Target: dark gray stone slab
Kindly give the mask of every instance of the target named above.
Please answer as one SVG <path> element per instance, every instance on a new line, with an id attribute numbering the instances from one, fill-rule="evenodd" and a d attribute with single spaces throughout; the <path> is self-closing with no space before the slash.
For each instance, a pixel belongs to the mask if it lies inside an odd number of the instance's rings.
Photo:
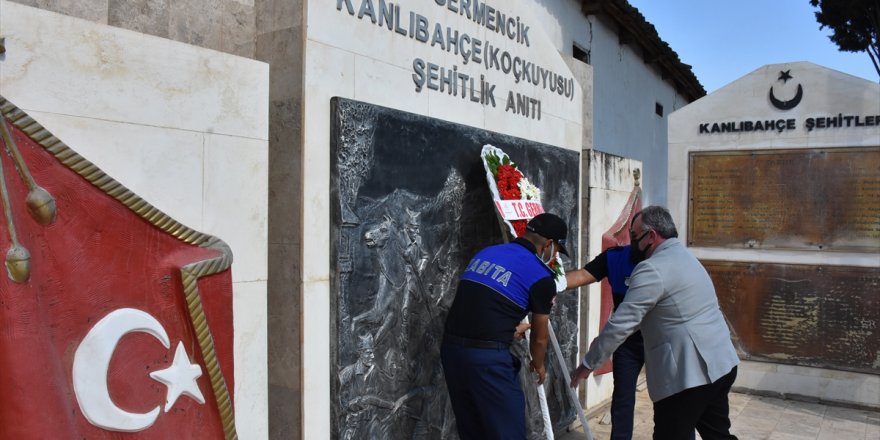
<path id="1" fill-rule="evenodd" d="M 485 246 L 503 241 L 479 154 L 484 143 L 503 149 L 542 191 L 544 208 L 568 220 L 570 238 L 578 237 L 577 224 L 578 153 L 501 134 L 336 97 L 332 104 L 331 187 L 331 288 L 332 418 L 335 438 L 437 439 L 458 438 L 438 356 L 444 321 L 455 292 L 459 275 L 474 253 Z M 558 296 L 552 319 L 568 366 L 577 364 L 577 298 L 569 292 Z M 575 419 L 575 413 L 565 394 L 568 378 L 560 372 L 553 354 L 548 349 L 546 386 L 554 427 L 560 431 Z M 543 438 L 543 429 L 534 378 L 523 369 L 521 376 L 527 395 L 529 438 Z M 527 366 L 525 343 L 513 348 Z M 568 249 L 576 256 L 577 246 L 573 239 Z"/>

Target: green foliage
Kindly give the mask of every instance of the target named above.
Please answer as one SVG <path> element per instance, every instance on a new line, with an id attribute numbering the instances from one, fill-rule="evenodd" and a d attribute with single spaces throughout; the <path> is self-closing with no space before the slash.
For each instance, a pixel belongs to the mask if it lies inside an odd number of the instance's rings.
<path id="1" fill-rule="evenodd" d="M 488 165 L 489 169 L 493 176 L 497 179 L 498 173 L 498 167 L 502 165 L 508 165 L 515 166 L 506 154 L 500 157 L 493 152 L 488 152 L 485 157 L 486 164 Z"/>
<path id="2" fill-rule="evenodd" d="M 880 77 L 880 45 L 878 41 L 878 34 L 880 34 L 880 0 L 810 0 L 810 4 L 819 10 L 815 12 L 816 20 L 820 25 L 820 29 L 827 27 L 832 30 L 832 35 L 828 38 L 838 46 L 841 51 L 856 52 L 867 52 Z"/>
<path id="3" fill-rule="evenodd" d="M 493 176 L 497 179 L 497 171 L 500 164 L 500 160 L 498 156 L 492 152 L 486 154 L 485 159 L 487 165 L 489 169 Z"/>

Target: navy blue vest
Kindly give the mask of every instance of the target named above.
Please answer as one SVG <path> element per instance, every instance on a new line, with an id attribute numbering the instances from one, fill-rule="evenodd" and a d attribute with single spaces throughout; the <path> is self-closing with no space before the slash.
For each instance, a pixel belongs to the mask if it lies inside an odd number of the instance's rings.
<path id="1" fill-rule="evenodd" d="M 626 246 L 607 250 L 606 255 L 608 271 L 608 280 L 611 286 L 613 295 L 623 297 L 628 290 L 629 282 L 629 278 L 635 266 L 630 259 L 630 245 Z"/>
<path id="2" fill-rule="evenodd" d="M 468 280 L 479 283 L 501 294 L 525 310 L 529 304 L 529 290 L 539 280 L 552 274 L 549 268 L 540 261 L 536 256 L 523 246 L 513 243 L 487 247 L 479 252 L 470 262 L 461 277 L 462 280 Z"/>

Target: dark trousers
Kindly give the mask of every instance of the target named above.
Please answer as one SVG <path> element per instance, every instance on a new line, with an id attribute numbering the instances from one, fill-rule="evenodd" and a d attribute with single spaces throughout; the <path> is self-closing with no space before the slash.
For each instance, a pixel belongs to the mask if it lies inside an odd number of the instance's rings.
<path id="1" fill-rule="evenodd" d="M 653 436 L 654 440 L 671 440 L 686 439 L 692 434 L 695 427 L 704 440 L 736 440 L 736 437 L 729 433 L 730 424 L 729 413 L 728 394 L 737 374 L 736 366 L 729 373 L 710 384 L 687 389 L 654 403 L 654 422 L 655 426 Z"/>
<path id="2" fill-rule="evenodd" d="M 525 399 L 517 377 L 520 367 L 520 361 L 506 348 L 474 348 L 445 342 L 441 349 L 441 360 L 453 411 L 455 415 L 459 436 L 463 440 L 505 440 L 509 439 L 518 440 L 526 438 Z"/>
<path id="3" fill-rule="evenodd" d="M 638 378 L 645 361 L 643 340 L 641 332 L 636 332 L 625 340 L 614 353 L 612 358 L 614 387 L 612 395 L 611 414 L 612 425 L 611 440 L 632 440 L 634 423 L 634 410 L 636 399 L 636 390 Z M 695 440 L 695 431 L 691 430 L 688 439 Z"/>
<path id="4" fill-rule="evenodd" d="M 636 387 L 639 375 L 645 360 L 642 336 L 640 332 L 636 332 L 624 341 L 614 353 L 612 359 L 613 369 L 612 373 L 614 384 L 612 396 L 611 413 L 612 427 L 611 440 L 628 440 L 632 438 L 633 430 L 634 407 L 636 400 Z"/>

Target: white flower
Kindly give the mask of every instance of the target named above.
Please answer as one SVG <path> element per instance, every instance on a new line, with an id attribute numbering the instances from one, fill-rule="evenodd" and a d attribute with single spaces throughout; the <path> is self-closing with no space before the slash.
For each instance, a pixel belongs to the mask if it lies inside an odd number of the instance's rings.
<path id="1" fill-rule="evenodd" d="M 518 185 L 523 199 L 528 200 L 540 200 L 540 189 L 529 181 L 527 178 L 523 177 L 519 182 Z"/>
<path id="2" fill-rule="evenodd" d="M 562 265 L 562 261 L 557 254 L 557 264 L 560 272 L 554 272 L 554 279 L 556 286 L 558 292 L 564 292 L 567 288 L 567 282 L 564 269 Z"/>

